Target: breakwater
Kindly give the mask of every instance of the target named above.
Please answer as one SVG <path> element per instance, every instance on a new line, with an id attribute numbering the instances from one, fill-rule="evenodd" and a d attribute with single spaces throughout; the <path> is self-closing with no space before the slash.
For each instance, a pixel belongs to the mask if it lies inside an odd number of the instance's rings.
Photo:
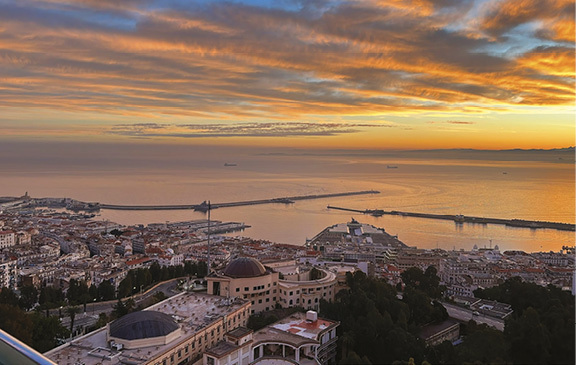
<path id="1" fill-rule="evenodd" d="M 536 229 L 553 229 L 567 231 L 575 231 L 575 225 L 573 224 L 556 222 L 524 220 L 518 219 L 507 219 L 480 217 L 460 215 L 449 215 L 422 213 L 407 212 L 392 210 L 394 211 L 386 211 L 379 209 L 370 209 L 362 210 L 330 206 L 326 208 L 354 212 L 376 216 L 389 215 L 393 215 L 431 219 L 450 220 L 458 224 L 468 223 L 477 224 L 495 224 L 504 225 L 512 227 Z"/>
<path id="2" fill-rule="evenodd" d="M 211 203 L 210 205 L 210 209 L 214 209 L 230 207 L 234 207 L 265 204 L 291 204 L 296 201 L 303 200 L 317 199 L 348 196 L 372 194 L 379 194 L 379 192 L 374 190 L 370 190 L 366 191 L 346 192 L 341 193 L 323 194 L 306 195 L 274 198 L 270 199 L 252 200 L 234 202 L 216 203 Z M 103 204 L 98 204 L 99 209 L 126 210 L 184 210 L 189 209 L 206 212 L 209 208 L 209 204 L 205 201 L 200 204 L 178 205 L 125 205 Z"/>

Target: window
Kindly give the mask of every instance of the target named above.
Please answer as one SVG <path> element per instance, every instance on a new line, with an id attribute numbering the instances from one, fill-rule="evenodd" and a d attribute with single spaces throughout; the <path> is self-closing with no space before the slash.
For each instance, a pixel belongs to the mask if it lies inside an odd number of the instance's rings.
<path id="1" fill-rule="evenodd" d="M 258 303 L 261 304 L 262 303 L 262 299 L 259 299 Z"/>
<path id="2" fill-rule="evenodd" d="M 245 291 L 249 291 L 249 287 L 245 287 L 244 290 Z"/>
<path id="3" fill-rule="evenodd" d="M 240 288 L 236 288 L 236 292 L 239 292 L 240 290 Z"/>
<path id="4" fill-rule="evenodd" d="M 289 294 L 291 297 L 293 295 L 293 291 L 290 291 Z"/>
<path id="5" fill-rule="evenodd" d="M 300 290 L 296 290 L 296 294 L 300 294 Z"/>
<path id="6" fill-rule="evenodd" d="M 268 298 L 266 298 L 266 302 L 269 302 L 270 299 Z"/>

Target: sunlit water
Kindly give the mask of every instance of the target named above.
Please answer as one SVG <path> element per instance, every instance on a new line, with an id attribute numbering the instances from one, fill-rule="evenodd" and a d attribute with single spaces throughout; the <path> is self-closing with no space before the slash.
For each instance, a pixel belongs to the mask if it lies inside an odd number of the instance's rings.
<path id="1" fill-rule="evenodd" d="M 534 158 L 530 161 L 487 160 L 486 156 L 456 159 L 439 156 L 404 154 L 342 156 L 294 155 L 267 155 L 251 152 L 214 154 L 209 157 L 184 152 L 176 157 L 141 156 L 151 160 L 144 164 L 136 156 L 134 161 L 106 159 L 107 164 L 95 158 L 90 165 L 68 163 L 43 165 L 36 161 L 34 165 L 4 163 L 4 173 L 0 178 L 0 195 L 22 195 L 26 190 L 34 197 L 70 197 L 80 200 L 116 204 L 196 204 L 208 199 L 214 203 L 300 195 L 332 193 L 375 189 L 381 194 L 300 201 L 290 205 L 275 204 L 219 209 L 212 211 L 212 219 L 244 222 L 252 227 L 239 234 L 256 238 L 300 245 L 327 226 L 347 221 L 351 218 L 383 228 L 407 244 L 424 248 L 469 249 L 475 244 L 481 247 L 498 245 L 502 249 L 518 249 L 527 251 L 558 250 L 564 245 L 574 245 L 574 232 L 513 228 L 497 225 L 457 224 L 447 221 L 394 216 L 373 217 L 327 209 L 328 205 L 364 210 L 376 208 L 387 210 L 551 221 L 574 223 L 574 164 L 559 157 Z M 205 217 L 204 213 L 189 211 L 123 211 L 103 210 L 98 218 L 125 224 L 131 224 L 200 219 Z M 234 162 L 237 166 L 224 167 L 224 162 Z"/>

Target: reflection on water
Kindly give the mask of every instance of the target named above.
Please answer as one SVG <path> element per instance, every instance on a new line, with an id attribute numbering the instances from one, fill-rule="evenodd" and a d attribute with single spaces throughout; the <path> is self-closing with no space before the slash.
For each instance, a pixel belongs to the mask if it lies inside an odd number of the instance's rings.
<path id="1" fill-rule="evenodd" d="M 246 153 L 212 157 L 188 155 L 180 160 L 164 164 L 160 158 L 146 166 L 134 168 L 129 165 L 60 166 L 56 170 L 10 166 L 10 174 L 0 176 L 1 195 L 22 195 L 26 190 L 34 197 L 53 196 L 115 204 L 191 204 L 210 199 L 213 203 L 299 195 L 320 194 L 374 189 L 382 193 L 377 195 L 354 196 L 296 202 L 291 205 L 278 204 L 220 209 L 213 212 L 213 219 L 244 222 L 252 226 L 244 235 L 280 242 L 302 244 L 327 226 L 349 220 L 352 214 L 326 209 L 327 204 L 356 209 L 378 209 L 414 212 L 541 220 L 574 223 L 574 164 L 540 159 L 529 161 L 492 161 L 478 158 L 458 159 L 401 158 L 397 155 L 383 156 L 320 156 L 260 155 Z M 532 230 L 493 225 L 454 224 L 454 222 L 394 216 L 373 217 L 354 214 L 355 219 L 384 228 L 409 245 L 428 248 L 469 249 L 475 244 L 480 247 L 498 244 L 501 249 L 520 249 L 528 251 L 559 250 L 561 245 L 574 245 L 574 233 L 551 230 Z M 103 210 L 99 218 L 129 224 L 199 219 L 204 217 L 203 213 L 188 211 L 142 211 L 132 212 Z M 238 165 L 225 167 L 223 162 L 232 162 Z M 399 168 L 386 168 L 390 164 Z"/>

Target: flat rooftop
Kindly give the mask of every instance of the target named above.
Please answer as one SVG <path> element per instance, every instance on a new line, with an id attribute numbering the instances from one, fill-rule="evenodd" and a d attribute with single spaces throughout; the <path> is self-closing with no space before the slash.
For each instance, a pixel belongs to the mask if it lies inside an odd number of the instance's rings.
<path id="1" fill-rule="evenodd" d="M 45 356 L 61 365 L 74 365 L 80 363 L 87 365 L 106 364 L 120 364 L 128 362 L 143 363 L 168 350 L 181 341 L 194 335 L 203 328 L 214 322 L 221 317 L 230 313 L 244 305 L 248 302 L 239 298 L 228 298 L 198 293 L 182 293 L 143 310 L 159 311 L 169 315 L 180 325 L 182 332 L 181 337 L 165 345 L 145 347 L 137 349 L 114 351 L 110 349 L 107 343 L 107 331 L 106 327 L 87 334 L 68 343 L 47 352 Z"/>
<path id="2" fill-rule="evenodd" d="M 254 333 L 253 338 L 255 342 L 264 341 L 275 341 L 290 343 L 297 347 L 307 343 L 318 343 L 318 338 L 320 333 L 329 328 L 338 324 L 338 322 L 319 318 L 315 321 L 310 321 L 306 319 L 306 313 L 297 312 L 277 322 Z"/>

